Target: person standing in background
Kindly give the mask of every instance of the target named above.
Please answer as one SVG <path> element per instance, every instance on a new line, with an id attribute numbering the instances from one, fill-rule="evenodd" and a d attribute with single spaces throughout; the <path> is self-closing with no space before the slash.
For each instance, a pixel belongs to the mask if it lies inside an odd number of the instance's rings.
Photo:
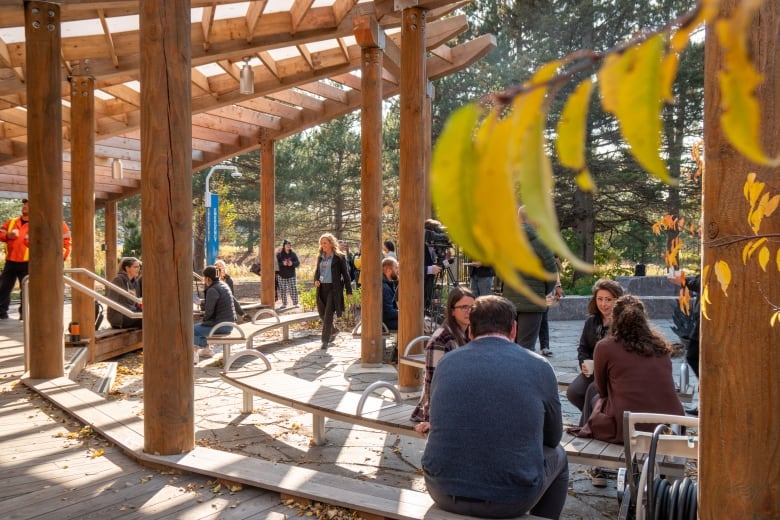
<path id="1" fill-rule="evenodd" d="M 319 242 L 320 246 L 317 258 L 317 264 L 314 275 L 314 283 L 316 290 L 316 300 L 318 313 L 323 324 L 321 339 L 322 341 L 321 349 L 326 349 L 340 331 L 334 326 L 334 315 L 340 317 L 343 313 L 345 308 L 344 291 L 350 296 L 352 292 L 351 281 L 345 253 L 339 250 L 335 236 L 329 233 L 321 235 Z"/>
<path id="2" fill-rule="evenodd" d="M 21 215 L 7 220 L 0 228 L 0 241 L 5 242 L 7 250 L 6 255 L 6 262 L 3 270 L 0 274 L 0 319 L 9 319 L 8 311 L 10 306 L 11 294 L 18 280 L 20 284 L 29 271 L 29 201 L 25 197 L 22 201 Z M 68 259 L 71 249 L 71 235 L 67 223 L 62 221 L 63 245 L 63 262 Z M 23 304 L 20 302 L 19 313 L 19 318 L 23 320 Z"/>
<path id="3" fill-rule="evenodd" d="M 290 241 L 285 239 L 281 247 L 277 253 L 276 258 L 279 268 L 279 286 L 282 303 L 282 308 L 287 308 L 288 291 L 291 297 L 292 307 L 299 307 L 299 296 L 297 286 L 296 270 L 300 264 L 297 254 L 293 250 Z"/>
<path id="4" fill-rule="evenodd" d="M 475 298 L 481 296 L 493 294 L 493 287 L 495 272 L 493 268 L 489 266 L 483 265 L 479 262 L 470 262 L 465 265 L 470 267 L 470 288 Z"/>

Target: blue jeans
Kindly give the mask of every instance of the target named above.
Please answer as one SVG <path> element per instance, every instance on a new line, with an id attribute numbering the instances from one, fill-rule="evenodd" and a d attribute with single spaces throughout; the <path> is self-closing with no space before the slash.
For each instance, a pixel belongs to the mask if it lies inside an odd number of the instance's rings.
<path id="1" fill-rule="evenodd" d="M 202 348 L 207 346 L 207 342 L 206 340 L 211 331 L 213 327 L 212 325 L 205 325 L 201 323 L 196 323 L 194 326 L 194 344 L 197 346 Z M 216 330 L 216 333 L 221 334 L 226 334 L 230 332 L 232 328 L 227 326 L 223 326 Z"/>
<path id="2" fill-rule="evenodd" d="M 493 294 L 493 277 L 479 277 L 473 276 L 470 280 L 470 287 L 473 294 L 475 298 L 480 296 Z"/>

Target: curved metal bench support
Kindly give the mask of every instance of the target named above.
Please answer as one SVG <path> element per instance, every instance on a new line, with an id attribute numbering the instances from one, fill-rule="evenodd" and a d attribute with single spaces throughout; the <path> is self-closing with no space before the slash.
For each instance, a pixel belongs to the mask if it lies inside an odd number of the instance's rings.
<path id="1" fill-rule="evenodd" d="M 397 388 L 391 383 L 384 381 L 377 381 L 368 386 L 363 392 L 357 404 L 356 415 L 361 416 L 363 412 L 363 408 L 367 399 L 372 393 L 378 389 L 389 389 L 393 393 L 396 404 L 402 404 L 403 400 L 401 395 Z"/>

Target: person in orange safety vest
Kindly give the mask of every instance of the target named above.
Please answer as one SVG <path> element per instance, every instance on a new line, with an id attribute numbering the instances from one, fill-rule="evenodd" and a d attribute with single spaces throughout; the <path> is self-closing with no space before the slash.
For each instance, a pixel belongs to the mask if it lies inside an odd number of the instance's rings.
<path id="1" fill-rule="evenodd" d="M 11 293 L 17 281 L 21 282 L 28 273 L 29 257 L 29 210 L 28 199 L 22 199 L 23 205 L 21 215 L 7 220 L 0 228 L 0 241 L 6 242 L 6 261 L 5 266 L 0 276 L 0 319 L 9 319 L 8 312 L 10 304 Z M 63 260 L 67 260 L 71 249 L 71 235 L 67 224 L 63 221 L 62 225 L 63 241 Z M 19 309 L 21 320 L 22 318 L 22 304 Z"/>

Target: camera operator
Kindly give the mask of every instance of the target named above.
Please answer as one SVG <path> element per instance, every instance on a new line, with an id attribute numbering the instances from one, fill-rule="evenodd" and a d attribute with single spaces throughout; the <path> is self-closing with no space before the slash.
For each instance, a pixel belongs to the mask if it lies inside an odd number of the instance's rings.
<path id="1" fill-rule="evenodd" d="M 442 225 L 439 221 L 432 219 L 427 219 L 424 224 L 425 233 L 424 238 L 424 264 L 425 268 L 424 291 L 424 307 L 429 309 L 434 293 L 436 276 L 448 265 L 447 252 L 452 245 Z"/>

